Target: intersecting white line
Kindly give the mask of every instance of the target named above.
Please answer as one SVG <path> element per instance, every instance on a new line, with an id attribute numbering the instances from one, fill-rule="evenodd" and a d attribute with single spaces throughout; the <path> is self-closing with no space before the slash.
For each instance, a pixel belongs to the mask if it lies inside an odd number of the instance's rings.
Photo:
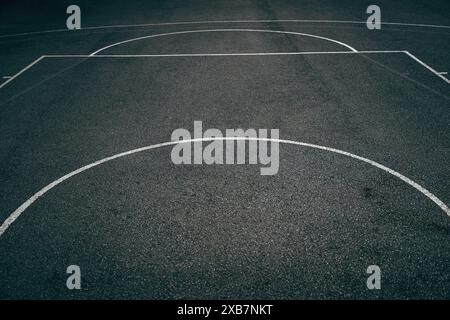
<path id="1" fill-rule="evenodd" d="M 4 83 L 0 84 L 0 89 L 2 88 L 19 76 L 36 64 L 41 61 L 44 57 L 43 55 L 25 67 L 13 76 L 11 77 L 6 81 Z"/>
<path id="2" fill-rule="evenodd" d="M 405 51 L 406 54 L 421 65 L 423 66 L 430 71 L 443 80 L 449 84 L 450 84 L 450 80 L 445 77 L 430 66 L 424 62 L 419 59 L 408 51 Z"/>

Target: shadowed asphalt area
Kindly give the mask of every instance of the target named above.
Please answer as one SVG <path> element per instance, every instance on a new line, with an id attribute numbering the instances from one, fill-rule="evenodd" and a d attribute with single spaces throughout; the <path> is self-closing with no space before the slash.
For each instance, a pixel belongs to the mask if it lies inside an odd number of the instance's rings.
<path id="1" fill-rule="evenodd" d="M 68 179 L 32 204 L 0 238 L 0 298 L 76 298 L 226 299 L 393 298 L 450 298 L 450 218 L 426 196 L 394 176 L 360 161 L 323 150 L 280 144 L 280 172 L 274 176 L 260 176 L 259 165 L 174 165 L 170 158 L 171 147 L 163 147 L 113 160 Z M 0 90 L 0 222 L 37 191 L 58 178 L 89 163 L 132 149 L 170 141 L 172 132 L 179 127 L 192 131 L 194 121 L 202 120 L 204 129 L 253 128 L 280 128 L 280 138 L 310 143 L 351 152 L 398 171 L 423 186 L 448 205 L 450 201 L 450 131 L 450 94 L 448 84 L 402 52 L 398 53 L 285 55 L 279 56 L 45 58 Z M 127 54 L 340 51 L 347 50 L 334 43 L 306 37 L 249 32 L 215 32 L 144 40 L 106 50 L 102 54 Z M 87 34 L 74 44 L 72 36 L 59 34 L 41 36 L 54 44 L 49 49 L 17 39 L 0 40 L 0 47 L 8 48 L 0 67 L 17 71 L 42 54 L 86 54 L 112 43 L 145 35 L 184 30 L 217 29 L 224 26 L 211 25 L 190 27 L 155 27 L 150 33 L 146 30 Z M 267 24 L 249 25 L 244 28 L 282 30 L 315 34 L 345 42 L 361 50 L 409 50 L 418 33 L 395 47 L 396 38 L 385 34 L 371 38 L 360 27 L 343 32 L 311 25 L 293 26 L 280 23 L 276 28 Z M 259 17 L 278 16 L 295 5 L 287 1 L 285 9 L 270 2 L 246 2 L 245 10 Z M 66 290 L 66 268 L 73 263 L 82 269 L 82 291 Z M 366 290 L 367 266 L 374 264 L 382 268 L 382 290 Z M 436 67 L 445 67 L 446 43 L 422 59 Z M 189 19 L 188 9 L 175 6 L 180 21 Z M 448 32 L 432 33 L 426 41 L 448 38 Z M 190 12 L 201 12 L 200 2 Z M 13 59 L 22 44 L 25 50 Z M 243 28 L 241 23 L 226 28 Z"/>

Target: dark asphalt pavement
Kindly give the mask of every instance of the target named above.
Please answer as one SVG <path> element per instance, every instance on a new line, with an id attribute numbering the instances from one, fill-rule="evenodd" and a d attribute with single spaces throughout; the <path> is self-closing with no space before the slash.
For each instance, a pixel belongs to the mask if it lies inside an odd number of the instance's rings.
<path id="1" fill-rule="evenodd" d="M 123 298 L 142 299 L 331 299 L 342 298 L 369 299 L 450 299 L 450 216 L 425 195 L 393 175 L 362 161 L 324 150 L 280 144 L 280 170 L 275 176 L 260 176 L 259 165 L 173 165 L 168 146 L 133 154 L 107 162 L 64 181 L 37 200 L 0 236 L 0 299 L 22 298 L 43 299 Z M 155 57 L 46 57 L 0 89 L 0 225 L 18 207 L 40 189 L 68 173 L 100 159 L 137 148 L 170 141 L 173 130 L 184 127 L 192 132 L 194 121 L 202 120 L 204 129 L 279 128 L 280 138 L 343 150 L 387 166 L 424 187 L 449 206 L 450 200 L 450 85 L 403 52 L 382 53 L 282 55 Z M 450 71 L 450 28 L 384 25 L 381 31 L 369 31 L 364 24 L 303 22 L 251 22 L 187 24 L 95 29 L 8 36 L 17 33 L 65 28 L 65 1 L 29 6 L 2 1 L 0 39 L 0 76 L 11 76 L 42 55 L 88 55 L 105 46 L 136 37 L 189 30 L 250 29 L 306 33 L 337 40 L 362 51 L 407 50 L 438 71 Z M 185 21 L 293 19 L 365 21 L 368 1 L 324 1 L 204 1 L 116 2 L 80 3 L 83 25 L 95 26 Z M 104 50 L 101 54 L 122 55 L 349 51 L 335 42 L 291 34 L 232 31 L 194 33 L 146 39 Z M 383 21 L 450 26 L 449 5 L 444 1 L 380 3 Z M 66 289 L 66 267 L 73 264 L 81 266 L 83 290 L 73 291 Z M 367 290 L 367 266 L 378 265 L 382 271 L 382 290 Z"/>

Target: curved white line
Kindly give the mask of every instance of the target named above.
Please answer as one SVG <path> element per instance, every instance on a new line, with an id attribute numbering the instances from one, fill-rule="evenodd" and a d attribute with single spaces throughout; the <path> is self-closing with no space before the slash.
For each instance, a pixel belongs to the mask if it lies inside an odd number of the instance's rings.
<path id="1" fill-rule="evenodd" d="M 8 228 L 25 210 L 46 193 L 66 180 L 87 170 L 109 161 L 126 156 L 144 151 L 177 144 L 182 143 L 188 143 L 204 141 L 227 140 L 267 141 L 308 147 L 327 151 L 342 155 L 367 163 L 388 173 L 400 179 L 420 192 L 436 204 L 450 217 L 450 210 L 445 203 L 429 191 L 414 181 L 396 171 L 369 159 L 341 150 L 313 144 L 289 140 L 266 138 L 234 137 L 214 137 L 212 138 L 204 138 L 174 141 L 157 144 L 135 149 L 121 153 L 99 160 L 69 173 L 47 185 L 36 193 L 13 212 L 3 223 L 0 227 L 0 236 L 3 235 Z"/>
<path id="2" fill-rule="evenodd" d="M 351 24 L 366 24 L 366 21 L 357 21 L 335 20 L 312 20 L 290 19 L 285 20 L 228 20 L 196 21 L 151 23 L 138 24 L 109 25 L 85 27 L 79 30 L 95 30 L 99 29 L 122 28 L 157 26 L 186 25 L 213 24 L 245 23 L 328 23 Z M 53 29 L 51 30 L 35 31 L 20 33 L 5 35 L 0 35 L 0 38 L 14 37 L 21 36 L 63 32 L 74 32 L 73 30 L 63 29 Z M 439 28 L 450 29 L 450 26 L 445 25 L 423 24 L 406 23 L 396 22 L 382 22 L 382 25 L 407 26 L 416 27 Z"/>
<path id="3" fill-rule="evenodd" d="M 248 29 L 205 29 L 203 30 L 191 30 L 174 32 L 158 34 L 151 35 L 134 38 L 112 44 L 104 47 L 90 54 L 90 56 L 94 56 L 98 53 L 115 46 L 121 45 L 127 43 L 145 39 L 174 35 L 196 33 L 221 32 L 251 32 L 272 33 L 289 34 L 310 37 L 319 39 L 324 40 L 338 44 L 345 47 L 349 49 L 353 52 L 358 52 L 357 50 L 345 43 L 332 39 L 320 36 L 304 33 L 294 32 L 288 31 L 270 30 Z"/>

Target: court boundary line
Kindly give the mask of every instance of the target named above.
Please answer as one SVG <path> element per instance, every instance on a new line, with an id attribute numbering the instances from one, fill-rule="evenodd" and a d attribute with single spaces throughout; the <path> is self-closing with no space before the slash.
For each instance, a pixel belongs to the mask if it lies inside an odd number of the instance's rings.
<path id="1" fill-rule="evenodd" d="M 394 170 L 377 162 L 361 156 L 342 150 L 319 145 L 291 140 L 268 138 L 238 137 L 211 137 L 207 138 L 199 138 L 173 141 L 156 144 L 134 149 L 120 153 L 101 159 L 79 168 L 55 180 L 41 189 L 23 203 L 13 212 L 5 220 L 0 227 L 0 238 L 6 231 L 20 216 L 29 207 L 40 198 L 49 191 L 70 178 L 83 172 L 107 162 L 130 155 L 158 148 L 186 143 L 202 142 L 223 141 L 231 140 L 234 141 L 264 141 L 274 143 L 279 143 L 299 146 L 326 151 L 342 155 L 361 161 L 388 173 L 401 180 L 421 193 L 434 203 L 450 218 L 450 209 L 445 203 L 427 189 L 409 178 Z"/>
<path id="2" fill-rule="evenodd" d="M 76 31 L 105 29 L 143 27 L 160 26 L 183 25 L 220 24 L 245 23 L 319 23 L 330 24 L 334 23 L 339 24 L 366 24 L 367 21 L 337 20 L 321 20 L 299 19 L 286 19 L 274 20 L 268 19 L 270 20 L 234 20 L 188 21 L 168 22 L 152 23 L 132 24 L 108 25 L 85 27 Z M 23 32 L 14 34 L 0 35 L 0 39 L 3 38 L 23 36 L 63 32 L 72 32 L 75 30 L 70 30 L 66 29 L 54 29 L 38 31 Z M 450 29 L 450 26 L 445 25 L 423 24 L 396 22 L 381 22 L 382 25 L 406 26 L 413 27 L 431 28 Z"/>
<path id="3" fill-rule="evenodd" d="M 132 55 L 134 54 L 126 55 L 122 54 L 114 55 L 91 55 L 87 54 L 83 55 L 78 54 L 54 55 L 43 55 L 36 59 L 31 63 L 22 69 L 8 80 L 0 84 L 0 89 L 1 89 L 38 63 L 47 58 L 115 58 L 113 57 L 122 58 L 128 58 L 151 57 L 155 58 L 172 57 L 211 57 L 218 56 L 216 57 L 231 56 L 272 56 L 295 55 L 309 55 L 332 54 L 363 54 L 392 53 L 403 53 L 447 83 L 450 84 L 450 80 L 433 68 L 408 51 L 406 50 L 370 50 L 366 51 L 362 50 L 357 52 L 349 51 L 331 51 L 293 52 L 274 52 L 252 53 L 215 53 L 207 54 L 209 53 L 189 54 L 154 54 Z"/>

